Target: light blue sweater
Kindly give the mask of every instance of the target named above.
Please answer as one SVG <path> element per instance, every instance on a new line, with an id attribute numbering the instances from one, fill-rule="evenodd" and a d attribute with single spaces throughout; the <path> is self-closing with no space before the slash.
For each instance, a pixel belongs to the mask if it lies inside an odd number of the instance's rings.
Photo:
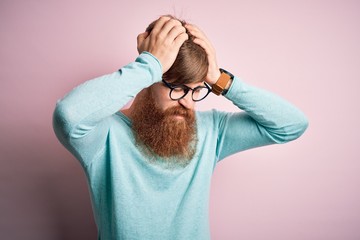
<path id="1" fill-rule="evenodd" d="M 86 174 L 99 236 L 102 240 L 119 239 L 159 240 L 166 239 L 202 240 L 210 239 L 209 220 L 209 197 L 211 178 L 215 166 L 218 161 L 232 154 L 251 148 L 277 143 L 284 143 L 298 138 L 307 128 L 308 122 L 303 113 L 286 101 L 271 93 L 248 85 L 236 77 L 225 97 L 244 111 L 228 113 L 215 110 L 196 113 L 198 142 L 196 153 L 190 164 L 185 167 L 177 167 L 166 164 L 159 159 L 157 163 L 150 163 L 136 146 L 131 128 L 131 121 L 118 110 L 123 106 L 141 90 L 161 80 L 162 70 L 160 62 L 149 53 L 144 52 L 133 62 L 113 73 L 90 80 L 75 88 L 62 99 L 57 102 L 53 117 L 53 126 L 58 139 L 80 162 Z"/>

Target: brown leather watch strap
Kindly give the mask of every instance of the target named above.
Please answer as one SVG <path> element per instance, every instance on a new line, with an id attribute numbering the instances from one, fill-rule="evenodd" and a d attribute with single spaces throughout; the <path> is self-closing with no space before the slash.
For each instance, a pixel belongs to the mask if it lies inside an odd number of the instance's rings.
<path id="1" fill-rule="evenodd" d="M 222 72 L 219 78 L 216 83 L 212 85 L 212 92 L 217 95 L 220 95 L 224 90 L 231 78 L 231 76 L 224 72 Z"/>

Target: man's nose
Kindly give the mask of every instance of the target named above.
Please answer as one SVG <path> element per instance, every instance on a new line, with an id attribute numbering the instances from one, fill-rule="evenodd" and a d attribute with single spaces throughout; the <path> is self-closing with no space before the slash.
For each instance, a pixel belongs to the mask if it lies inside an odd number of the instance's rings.
<path id="1" fill-rule="evenodd" d="M 181 105 L 187 109 L 193 109 L 194 105 L 195 104 L 193 100 L 192 101 L 191 91 L 189 91 L 186 95 L 186 96 L 178 100 L 179 104 Z"/>

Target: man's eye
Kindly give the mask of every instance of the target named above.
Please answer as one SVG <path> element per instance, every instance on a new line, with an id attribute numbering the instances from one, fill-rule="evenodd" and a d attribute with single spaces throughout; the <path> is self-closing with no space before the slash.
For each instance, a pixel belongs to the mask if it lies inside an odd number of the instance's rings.
<path id="1" fill-rule="evenodd" d="M 174 90 L 172 91 L 179 92 L 183 92 L 183 89 L 181 88 L 174 88 Z"/>

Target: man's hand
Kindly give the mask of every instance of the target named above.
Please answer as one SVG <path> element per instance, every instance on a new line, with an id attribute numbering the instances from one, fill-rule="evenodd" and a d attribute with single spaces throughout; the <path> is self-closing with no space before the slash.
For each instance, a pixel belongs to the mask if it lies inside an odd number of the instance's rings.
<path id="1" fill-rule="evenodd" d="M 199 28 L 194 25 L 190 24 L 186 24 L 185 26 L 188 31 L 195 37 L 194 42 L 202 47 L 206 52 L 208 57 L 209 65 L 208 72 L 205 81 L 211 85 L 215 84 L 216 82 L 219 78 L 221 74 L 217 63 L 216 55 L 214 47 L 212 45 L 209 40 L 206 36 Z"/>
<path id="2" fill-rule="evenodd" d="M 186 30 L 178 20 L 172 19 L 169 17 L 165 17 L 163 16 L 158 19 L 154 27 L 150 33 L 146 32 L 139 34 L 137 38 L 137 47 L 139 54 L 144 51 L 148 52 L 155 56 L 160 62 L 162 65 L 162 69 L 163 73 L 169 70 L 169 69 L 174 63 L 181 45 L 188 39 L 188 34 L 186 34 Z"/>

